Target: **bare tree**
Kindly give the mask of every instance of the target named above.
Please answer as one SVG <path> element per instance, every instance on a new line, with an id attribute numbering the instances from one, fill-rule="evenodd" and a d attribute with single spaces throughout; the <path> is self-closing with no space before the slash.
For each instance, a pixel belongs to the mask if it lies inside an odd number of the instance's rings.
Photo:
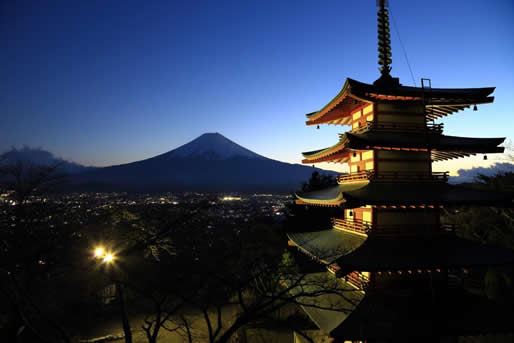
<path id="1" fill-rule="evenodd" d="M 1 244 L 0 255 L 0 267 L 2 283 L 1 290 L 5 299 L 11 303 L 11 330 L 8 334 L 9 339 L 13 339 L 26 328 L 42 342 L 61 341 L 68 342 L 69 338 L 62 327 L 45 314 L 37 303 L 34 293 L 38 279 L 47 275 L 54 264 L 56 252 L 56 245 L 66 241 L 69 237 L 67 232 L 56 230 L 55 225 L 59 225 L 52 219 L 53 209 L 40 203 L 29 201 L 33 195 L 61 181 L 63 177 L 55 173 L 59 165 L 47 166 L 39 166 L 29 165 L 21 161 L 9 164 L 3 159 L 0 163 L 0 189 L 9 193 L 13 199 L 10 205 L 3 204 L 1 209 L 3 213 L 0 222 L 0 240 Z"/>
<path id="2" fill-rule="evenodd" d="M 159 330 L 181 332 L 186 340 L 193 342 L 199 336 L 193 332 L 202 331 L 209 342 L 218 343 L 229 341 L 250 323 L 272 318 L 272 314 L 288 305 L 294 305 L 321 310 L 340 312 L 352 310 L 355 305 L 352 294 L 359 291 L 344 285 L 340 280 L 325 272 L 312 275 L 302 273 L 288 255 L 284 254 L 282 237 L 271 230 L 261 226 L 246 230 L 220 229 L 210 233 L 200 227 L 196 228 L 189 226 L 187 232 L 177 232 L 172 240 L 177 247 L 175 257 L 169 260 L 170 265 L 164 269 L 171 270 L 182 287 L 159 288 L 159 296 L 154 298 L 154 309 L 152 315 L 147 317 L 143 328 L 147 334 L 148 341 L 152 343 L 158 340 Z M 292 322 L 282 321 L 284 325 L 304 335 Z M 327 303 L 319 300 L 330 295 L 331 301 Z M 178 282 L 169 282 L 175 286 Z"/>

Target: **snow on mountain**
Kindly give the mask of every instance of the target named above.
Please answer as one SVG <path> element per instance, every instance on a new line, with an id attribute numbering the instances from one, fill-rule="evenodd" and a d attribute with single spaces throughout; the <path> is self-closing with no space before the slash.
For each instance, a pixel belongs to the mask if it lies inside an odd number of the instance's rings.
<path id="1" fill-rule="evenodd" d="M 183 145 L 176 149 L 155 157 L 158 158 L 164 159 L 181 158 L 196 158 L 200 157 L 209 160 L 223 160 L 238 157 L 264 159 L 266 158 L 253 152 L 241 146 L 218 133 L 205 133 L 192 141 Z"/>

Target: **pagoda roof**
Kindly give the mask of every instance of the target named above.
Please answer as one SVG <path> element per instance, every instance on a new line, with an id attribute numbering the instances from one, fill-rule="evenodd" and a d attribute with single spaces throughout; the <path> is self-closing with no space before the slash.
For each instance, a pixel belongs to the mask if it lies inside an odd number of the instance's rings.
<path id="1" fill-rule="evenodd" d="M 320 231 L 299 233 L 288 233 L 287 235 L 290 241 L 291 241 L 303 252 L 322 263 L 329 265 L 342 256 L 348 254 L 357 249 L 366 241 L 366 236 L 335 229 L 334 229 Z"/>
<path id="2" fill-rule="evenodd" d="M 483 244 L 449 234 L 441 234 L 434 237 L 418 236 L 405 237 L 385 236 L 374 236 L 370 234 L 369 238 L 357 249 L 339 258 L 336 262 L 343 270 L 348 272 L 356 270 L 361 271 L 376 271 L 422 269 L 472 267 L 483 266 L 510 265 L 514 264 L 514 251 L 505 248 Z"/>
<path id="3" fill-rule="evenodd" d="M 334 124 L 347 124 L 351 113 L 357 109 L 370 103 L 385 102 L 403 102 L 408 101 L 422 103 L 424 99 L 430 99 L 427 103 L 427 120 L 433 120 L 453 113 L 462 110 L 475 104 L 479 104 L 490 103 L 494 101 L 494 97 L 488 96 L 494 91 L 495 87 L 477 88 L 463 88 L 455 89 L 410 87 L 401 85 L 384 87 L 377 85 L 368 84 L 347 78 L 341 91 L 325 106 L 321 110 L 307 114 L 307 125 L 314 125 L 323 123 Z"/>
<path id="4" fill-rule="evenodd" d="M 430 183 L 416 183 L 418 184 L 395 182 L 376 182 L 365 181 L 356 183 L 343 183 L 320 190 L 310 192 L 296 193 L 297 198 L 306 204 L 330 206 L 338 206 L 344 203 L 347 208 L 359 207 L 366 205 L 393 205 L 397 206 L 412 205 L 426 206 L 449 205 L 497 205 L 512 206 L 513 195 L 509 193 L 479 190 L 443 183 L 436 184 Z"/>
<path id="5" fill-rule="evenodd" d="M 503 265 L 514 265 L 514 251 L 505 248 L 482 244 L 450 234 L 438 234 L 434 236 L 419 235 L 413 236 L 374 235 L 372 231 L 367 236 L 335 229 L 321 231 L 301 233 L 289 233 L 288 237 L 300 250 L 324 264 L 336 264 L 341 268 L 338 273 L 345 274 L 352 271 L 383 271 L 419 269 L 452 268 Z"/>
<path id="6" fill-rule="evenodd" d="M 414 339 L 441 336 L 461 336 L 513 332 L 512 321 L 513 310 L 504 305 L 495 303 L 483 296 L 472 294 L 462 289 L 446 289 L 434 293 L 424 292 L 405 294 L 398 292 L 366 294 L 354 311 L 343 320 L 338 327 L 330 331 L 330 336 L 347 340 L 360 340 L 409 338 L 409 341 Z"/>
<path id="7" fill-rule="evenodd" d="M 472 155 L 478 153 L 500 153 L 504 151 L 504 147 L 498 147 L 498 145 L 503 143 L 506 138 L 473 138 L 467 137 L 449 136 L 433 133 L 392 132 L 390 131 L 370 131 L 358 134 L 348 132 L 342 135 L 337 143 L 331 147 L 302 153 L 305 158 L 302 163 L 316 163 L 325 161 L 334 160 L 345 162 L 348 158 L 348 154 L 356 150 L 385 149 L 389 150 L 393 149 L 398 150 L 431 150 L 431 154 L 432 160 L 437 161 L 450 159 Z"/>

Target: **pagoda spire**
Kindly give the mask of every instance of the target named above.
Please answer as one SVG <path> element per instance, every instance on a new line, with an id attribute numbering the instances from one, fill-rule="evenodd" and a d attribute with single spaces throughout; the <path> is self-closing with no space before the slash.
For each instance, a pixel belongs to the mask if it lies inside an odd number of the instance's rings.
<path id="1" fill-rule="evenodd" d="M 388 10 L 385 8 L 389 5 L 387 0 L 378 0 L 377 2 L 379 9 L 377 14 L 378 16 L 378 47 L 379 55 L 378 64 L 382 66 L 379 69 L 383 75 L 389 73 L 391 69 L 390 64 L 392 63 L 391 56 L 391 47 Z"/>
<path id="2" fill-rule="evenodd" d="M 391 58 L 391 45 L 389 23 L 389 12 L 386 8 L 388 5 L 388 0 L 377 0 L 377 5 L 379 9 L 377 13 L 378 35 L 378 63 L 380 66 L 381 77 L 373 84 L 386 87 L 399 86 L 399 78 L 392 78 L 390 74 L 392 61 Z"/>

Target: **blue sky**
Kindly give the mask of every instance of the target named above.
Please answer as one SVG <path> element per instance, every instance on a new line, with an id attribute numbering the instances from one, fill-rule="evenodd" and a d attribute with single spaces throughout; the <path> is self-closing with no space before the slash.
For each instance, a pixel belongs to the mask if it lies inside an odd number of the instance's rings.
<path id="1" fill-rule="evenodd" d="M 341 88 L 347 76 L 371 84 L 378 76 L 375 0 L 357 1 L 276 1 L 46 1 L 38 2 L 10 1 L 1 5 L 1 38 L 7 45 L 0 59 L 3 66 L 0 101 L 2 117 L 0 129 L 0 151 L 25 144 L 50 150 L 58 156 L 88 165 L 112 165 L 147 158 L 177 147 L 206 132 L 218 132 L 261 155 L 296 164 L 301 160 L 300 152 L 330 146 L 347 127 L 323 127 L 319 130 L 305 126 L 305 114 L 323 107 Z M 417 83 L 421 77 L 431 78 L 434 87 L 475 87 L 496 86 L 494 104 L 480 106 L 477 112 L 468 110 L 444 119 L 446 134 L 482 137 L 514 137 L 513 101 L 514 91 L 514 3 L 510 0 L 484 1 L 462 0 L 421 2 L 390 0 L 392 14 L 404 45 Z M 392 22 L 393 74 L 405 85 L 414 85 Z M 434 170 L 455 170 L 460 167 L 482 166 L 501 158 L 491 156 L 487 162 L 477 158 L 437 164 Z"/>

